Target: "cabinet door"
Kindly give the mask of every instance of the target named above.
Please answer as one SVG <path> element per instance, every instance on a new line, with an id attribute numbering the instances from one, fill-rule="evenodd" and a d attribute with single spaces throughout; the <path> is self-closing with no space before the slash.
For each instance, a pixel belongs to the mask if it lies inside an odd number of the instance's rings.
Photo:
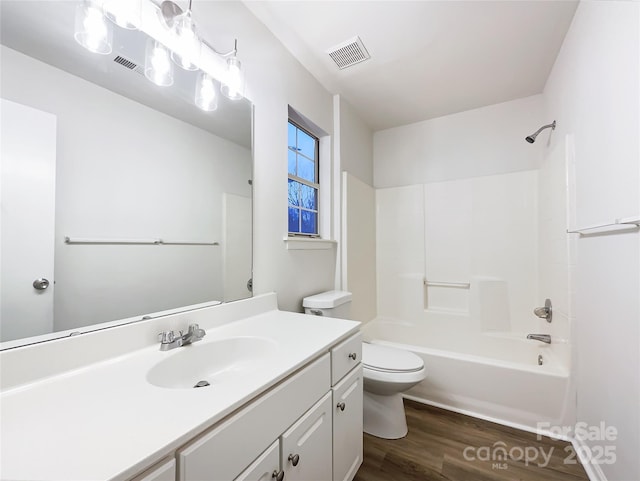
<path id="1" fill-rule="evenodd" d="M 281 437 L 281 464 L 284 470 L 286 481 L 326 481 L 331 480 L 332 472 L 332 399 L 331 392 L 329 392 L 306 413 L 288 430 Z"/>
<path id="2" fill-rule="evenodd" d="M 141 474 L 135 477 L 132 481 L 175 481 L 176 473 L 176 463 L 175 458 L 171 458 L 157 464 Z"/>
<path id="3" fill-rule="evenodd" d="M 363 381 L 362 366 L 360 365 L 349 374 L 339 383 L 333 389 L 333 481 L 352 481 L 363 459 Z"/>
<path id="4" fill-rule="evenodd" d="M 280 468 L 279 441 L 277 440 L 244 471 L 233 481 L 271 481 L 277 478 Z M 275 471 L 276 476 L 273 475 Z"/>

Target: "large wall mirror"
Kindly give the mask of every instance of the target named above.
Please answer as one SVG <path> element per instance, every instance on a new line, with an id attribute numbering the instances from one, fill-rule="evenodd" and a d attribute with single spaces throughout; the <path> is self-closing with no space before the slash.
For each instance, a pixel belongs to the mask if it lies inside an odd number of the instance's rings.
<path id="1" fill-rule="evenodd" d="M 94 55 L 73 40 L 76 1 L 9 1 L 0 2 L 2 128 L 0 300 L 0 349 L 136 320 L 198 305 L 231 301 L 251 296 L 252 239 L 252 106 L 246 99 L 230 100 L 221 96 L 217 110 L 208 113 L 196 107 L 193 102 L 196 73 L 174 67 L 174 85 L 162 88 L 148 81 L 143 72 L 146 38 L 144 32 L 113 27 L 113 51 L 107 55 Z"/>

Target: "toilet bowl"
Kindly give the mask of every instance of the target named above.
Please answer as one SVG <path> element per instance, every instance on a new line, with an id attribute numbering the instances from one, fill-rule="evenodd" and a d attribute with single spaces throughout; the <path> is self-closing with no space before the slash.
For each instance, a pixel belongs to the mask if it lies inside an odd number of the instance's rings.
<path id="1" fill-rule="evenodd" d="M 404 437 L 408 432 L 403 402 L 402 393 L 423 380 L 426 374 L 423 361 L 420 357 L 413 353 L 395 348 L 365 342 L 362 346 L 362 353 L 364 397 L 363 401 L 364 409 L 364 432 L 384 439 L 396 439 Z M 305 313 L 329 317 L 349 319 L 351 293 L 344 291 L 330 291 L 304 298 L 303 303 Z"/>
<path id="2" fill-rule="evenodd" d="M 364 432 L 384 439 L 397 439 L 406 436 L 408 431 L 405 414 L 402 393 L 422 381 L 425 377 L 426 373 L 423 361 L 420 357 L 411 352 L 374 344 L 362 343 L 362 354 L 364 389 Z"/>

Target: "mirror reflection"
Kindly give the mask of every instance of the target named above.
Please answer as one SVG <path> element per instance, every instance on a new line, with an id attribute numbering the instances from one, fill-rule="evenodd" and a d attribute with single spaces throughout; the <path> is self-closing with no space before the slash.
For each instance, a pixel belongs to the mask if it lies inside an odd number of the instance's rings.
<path id="1" fill-rule="evenodd" d="M 2 169 L 0 332 L 3 347 L 13 347 L 12 341 L 56 332 L 83 331 L 96 324 L 117 320 L 129 320 L 202 303 L 231 301 L 251 296 L 251 105 L 246 99 L 230 100 L 220 95 L 216 111 L 199 110 L 194 103 L 194 88 L 201 72 L 175 67 L 173 85 L 164 88 L 147 81 L 143 69 L 147 37 L 143 32 L 113 26 L 113 52 L 100 56 L 83 49 L 73 38 L 76 1 L 1 1 Z M 217 79 L 208 87 L 220 90 Z"/>

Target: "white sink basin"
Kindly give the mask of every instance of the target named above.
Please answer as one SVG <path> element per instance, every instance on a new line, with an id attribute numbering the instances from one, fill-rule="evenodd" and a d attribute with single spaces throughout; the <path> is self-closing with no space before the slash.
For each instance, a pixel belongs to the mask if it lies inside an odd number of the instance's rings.
<path id="1" fill-rule="evenodd" d="M 235 337 L 216 341 L 204 341 L 177 348 L 177 352 L 167 352 L 171 356 L 161 361 L 148 371 L 147 382 L 159 387 L 178 389 L 192 389 L 199 383 L 203 385 L 200 389 L 211 389 L 218 385 L 226 385 L 237 382 L 242 382 L 246 377 L 260 368 L 277 350 L 277 343 L 271 339 L 259 337 Z"/>

